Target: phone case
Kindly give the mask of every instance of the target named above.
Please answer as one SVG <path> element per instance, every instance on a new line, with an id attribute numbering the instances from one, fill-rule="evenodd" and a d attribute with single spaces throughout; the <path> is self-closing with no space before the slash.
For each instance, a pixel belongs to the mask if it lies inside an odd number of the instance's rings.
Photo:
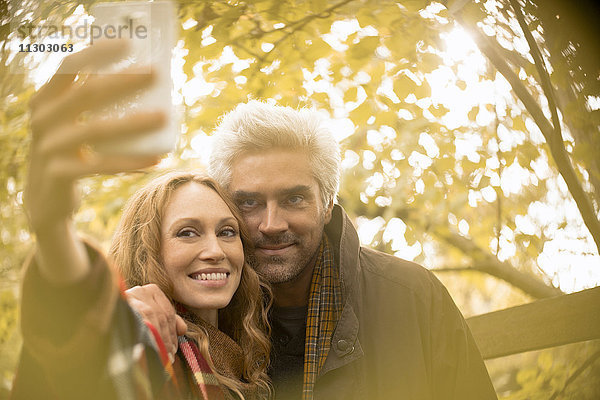
<path id="1" fill-rule="evenodd" d="M 116 73 L 130 66 L 146 66 L 157 74 L 153 86 L 134 96 L 126 99 L 103 111 L 102 116 L 108 118 L 123 117 L 136 111 L 149 111 L 162 110 L 169 120 L 162 129 L 139 138 L 126 138 L 97 146 L 97 151 L 114 154 L 159 154 L 172 151 L 176 144 L 178 136 L 177 120 L 172 101 L 173 81 L 171 75 L 172 50 L 176 39 L 176 20 L 175 7 L 171 1 L 157 1 L 153 2 L 136 1 L 132 2 L 98 3 L 91 9 L 95 19 L 94 24 L 100 27 L 107 39 L 124 38 L 130 40 L 130 51 L 124 59 L 98 72 L 101 73 Z"/>

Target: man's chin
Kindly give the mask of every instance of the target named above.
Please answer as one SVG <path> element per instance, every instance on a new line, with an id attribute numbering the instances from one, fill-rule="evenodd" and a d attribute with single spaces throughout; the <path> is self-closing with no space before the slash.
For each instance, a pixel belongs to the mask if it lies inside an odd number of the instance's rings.
<path id="1" fill-rule="evenodd" d="M 303 268 L 296 266 L 291 266 L 286 263 L 275 263 L 270 260 L 270 262 L 264 262 L 261 260 L 257 260 L 258 264 L 254 267 L 257 273 L 263 277 L 268 282 L 272 284 L 278 284 L 290 282 L 297 278 Z"/>

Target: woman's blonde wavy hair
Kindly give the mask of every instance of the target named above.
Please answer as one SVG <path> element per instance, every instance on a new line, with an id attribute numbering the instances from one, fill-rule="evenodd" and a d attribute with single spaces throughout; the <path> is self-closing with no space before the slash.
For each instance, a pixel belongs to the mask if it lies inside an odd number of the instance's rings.
<path id="1" fill-rule="evenodd" d="M 245 224 L 237 207 L 226 192 L 213 180 L 204 175 L 192 172 L 171 172 L 155 179 L 136 192 L 127 203 L 110 247 L 109 256 L 122 275 L 128 287 L 153 283 L 157 285 L 173 303 L 173 286 L 164 269 L 160 255 L 161 243 L 161 225 L 165 207 L 173 192 L 180 186 L 190 182 L 195 182 L 213 190 L 223 199 L 238 222 L 244 253 L 247 257 L 253 250 Z M 208 352 L 209 345 L 207 332 L 200 326 L 183 316 L 188 326 L 188 335 L 197 340 L 201 351 L 206 358 L 220 383 L 244 398 L 241 392 L 256 393 L 256 397 L 268 397 L 271 392 L 270 380 L 267 375 L 267 370 L 270 352 L 269 327 L 267 314 L 271 301 L 271 291 L 246 261 L 243 267 L 239 286 L 228 306 L 219 311 L 219 329 L 227 334 L 239 344 L 243 352 L 243 382 L 226 376 L 216 370 Z M 246 391 L 249 383 L 254 390 Z"/>

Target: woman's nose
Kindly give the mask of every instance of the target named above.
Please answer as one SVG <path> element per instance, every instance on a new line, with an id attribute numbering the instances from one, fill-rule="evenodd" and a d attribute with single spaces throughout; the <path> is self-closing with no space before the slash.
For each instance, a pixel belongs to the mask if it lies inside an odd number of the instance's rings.
<path id="1" fill-rule="evenodd" d="M 198 255 L 199 258 L 205 261 L 220 262 L 224 260 L 226 256 L 216 235 L 210 235 L 205 238 L 202 248 Z"/>

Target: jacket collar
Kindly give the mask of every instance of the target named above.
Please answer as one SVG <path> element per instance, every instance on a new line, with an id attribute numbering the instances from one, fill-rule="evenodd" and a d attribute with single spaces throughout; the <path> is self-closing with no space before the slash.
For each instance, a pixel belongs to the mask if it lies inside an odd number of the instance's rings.
<path id="1" fill-rule="evenodd" d="M 332 219 L 325 227 L 325 232 L 333 248 L 335 262 L 339 265 L 340 271 L 340 278 L 342 286 L 344 292 L 344 296 L 348 296 L 355 289 L 357 276 L 360 268 L 359 259 L 360 244 L 358 234 L 345 210 L 339 205 L 335 203 L 332 213 Z"/>
<path id="2" fill-rule="evenodd" d="M 333 209 L 331 221 L 325 227 L 325 232 L 333 248 L 335 262 L 339 265 L 341 285 L 343 289 L 344 299 L 344 306 L 333 335 L 331 343 L 331 349 L 320 375 L 322 375 L 331 370 L 338 368 L 363 356 L 363 351 L 358 339 L 359 323 L 355 310 L 358 305 L 358 293 L 360 293 L 358 278 L 360 267 L 359 259 L 360 245 L 358 235 L 350 219 L 342 207 L 336 204 Z"/>

